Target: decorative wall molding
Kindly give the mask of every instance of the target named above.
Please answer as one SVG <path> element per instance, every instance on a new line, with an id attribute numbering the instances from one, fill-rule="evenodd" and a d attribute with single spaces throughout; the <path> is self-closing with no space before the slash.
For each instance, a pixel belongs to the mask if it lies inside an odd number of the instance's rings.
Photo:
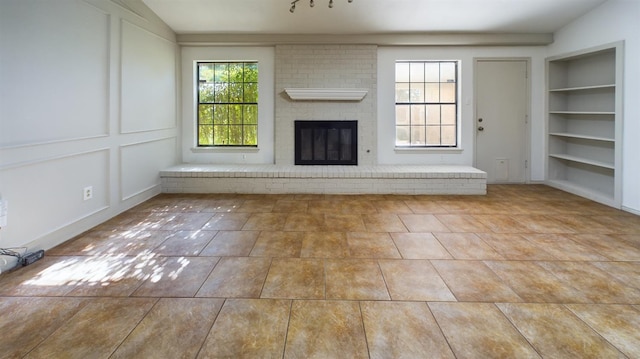
<path id="1" fill-rule="evenodd" d="M 360 101 L 365 97 L 369 89 L 335 88 L 285 88 L 285 91 L 292 100 L 301 101 L 309 100 L 332 101 Z"/>
<path id="2" fill-rule="evenodd" d="M 121 145 L 119 151 L 119 179 L 120 183 L 119 188 L 120 201 L 124 202 L 145 193 L 156 191 L 160 193 L 160 180 L 158 176 L 158 170 L 174 164 L 178 160 L 176 155 L 177 143 L 177 136 L 168 137 L 146 140 Z M 139 158 L 144 158 L 146 153 L 153 153 L 154 157 L 148 158 L 142 162 Z"/>
<path id="3" fill-rule="evenodd" d="M 121 35 L 120 48 L 120 86 L 119 90 L 120 104 L 119 120 L 121 134 L 128 134 L 177 128 L 177 112 L 176 89 L 178 78 L 176 64 L 179 60 L 176 43 L 149 30 L 125 19 L 121 19 L 120 26 Z M 156 87 L 153 92 L 147 90 L 148 83 L 156 83 Z M 155 121 L 148 121 L 151 117 Z"/>

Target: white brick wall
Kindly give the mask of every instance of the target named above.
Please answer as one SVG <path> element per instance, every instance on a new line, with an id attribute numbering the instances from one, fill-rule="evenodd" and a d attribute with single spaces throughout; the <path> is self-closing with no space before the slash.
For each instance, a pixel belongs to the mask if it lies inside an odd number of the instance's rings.
<path id="1" fill-rule="evenodd" d="M 294 165 L 294 120 L 358 120 L 358 165 L 376 165 L 377 120 L 376 116 L 377 100 L 377 47 L 373 45 L 277 45 L 276 50 L 276 75 L 275 86 L 276 90 L 275 131 L 275 164 L 280 165 Z M 367 88 L 368 93 L 363 100 L 358 102 L 318 101 L 292 101 L 284 92 L 284 88 Z"/>

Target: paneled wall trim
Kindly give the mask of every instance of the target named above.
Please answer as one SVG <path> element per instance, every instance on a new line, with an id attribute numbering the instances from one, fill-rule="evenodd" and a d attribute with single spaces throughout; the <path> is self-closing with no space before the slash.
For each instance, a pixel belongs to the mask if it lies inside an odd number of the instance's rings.
<path id="1" fill-rule="evenodd" d="M 158 130 L 176 127 L 176 70 L 177 58 L 176 44 L 166 39 L 128 21 L 122 19 L 121 24 L 122 29 L 120 58 L 121 74 L 120 99 L 121 107 L 120 129 L 121 133 L 131 133 Z"/>
<path id="2" fill-rule="evenodd" d="M 7 225 L 0 230 L 0 247 L 25 247 L 29 250 L 48 249 L 73 237 L 159 193 L 159 171 L 177 162 L 177 66 L 178 50 L 173 31 L 139 0 L 116 1 L 98 0 L 57 0 L 53 1 L 0 1 L 0 94 L 0 195 L 9 202 Z M 86 187 L 92 187 L 93 198 L 84 200 L 83 194 Z M 6 270 L 7 262 L 0 259 L 0 272 Z"/>
<path id="3" fill-rule="evenodd" d="M 71 225 L 91 215 L 111 207 L 108 185 L 110 174 L 110 151 L 107 147 L 93 150 L 45 159 L 2 171 L 2 181 L 3 195 L 9 202 L 7 227 L 2 228 L 2 246 L 23 246 L 22 238 L 41 239 L 63 227 Z M 83 200 L 83 189 L 89 186 L 93 187 L 93 198 L 87 202 Z M 19 198 L 14 197 L 12 190 L 21 190 Z M 77 168 L 84 168 L 84 171 L 77 171 Z M 4 193 L 5 188 L 10 191 Z"/>
<path id="4" fill-rule="evenodd" d="M 177 150 L 177 139 L 175 135 L 171 137 L 161 138 L 133 143 L 125 144 L 120 147 L 120 176 L 121 200 L 125 201 L 139 195 L 152 190 L 160 191 L 160 180 L 158 168 L 164 169 L 174 164 Z M 154 155 L 151 157 L 147 156 L 150 152 Z M 140 161 L 139 158 L 146 158 L 145 161 Z"/>
<path id="5" fill-rule="evenodd" d="M 94 137 L 108 134 L 109 106 L 109 75 L 112 68 L 109 58 L 112 16 L 100 9 L 83 2 L 67 1 L 41 2 L 12 1 L 3 3 L 0 15 L 0 43 L 2 47 L 0 54 L 0 118 L 0 148 L 32 145 Z"/>

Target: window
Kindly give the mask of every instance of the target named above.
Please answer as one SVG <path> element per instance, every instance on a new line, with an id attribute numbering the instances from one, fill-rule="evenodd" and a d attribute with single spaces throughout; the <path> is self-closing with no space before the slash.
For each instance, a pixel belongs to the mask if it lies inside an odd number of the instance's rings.
<path id="1" fill-rule="evenodd" d="M 198 146 L 257 146 L 258 110 L 258 62 L 198 62 L 197 67 L 198 88 L 197 99 L 197 138 Z"/>
<path id="2" fill-rule="evenodd" d="M 396 146 L 401 147 L 457 147 L 458 99 L 458 61 L 396 61 Z"/>

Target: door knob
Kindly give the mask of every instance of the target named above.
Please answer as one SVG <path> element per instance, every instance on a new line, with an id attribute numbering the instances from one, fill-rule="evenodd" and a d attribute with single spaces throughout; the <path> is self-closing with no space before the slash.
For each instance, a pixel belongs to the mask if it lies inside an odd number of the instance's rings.
<path id="1" fill-rule="evenodd" d="M 478 131 L 483 131 L 484 129 L 484 127 L 480 126 L 478 127 Z"/>

